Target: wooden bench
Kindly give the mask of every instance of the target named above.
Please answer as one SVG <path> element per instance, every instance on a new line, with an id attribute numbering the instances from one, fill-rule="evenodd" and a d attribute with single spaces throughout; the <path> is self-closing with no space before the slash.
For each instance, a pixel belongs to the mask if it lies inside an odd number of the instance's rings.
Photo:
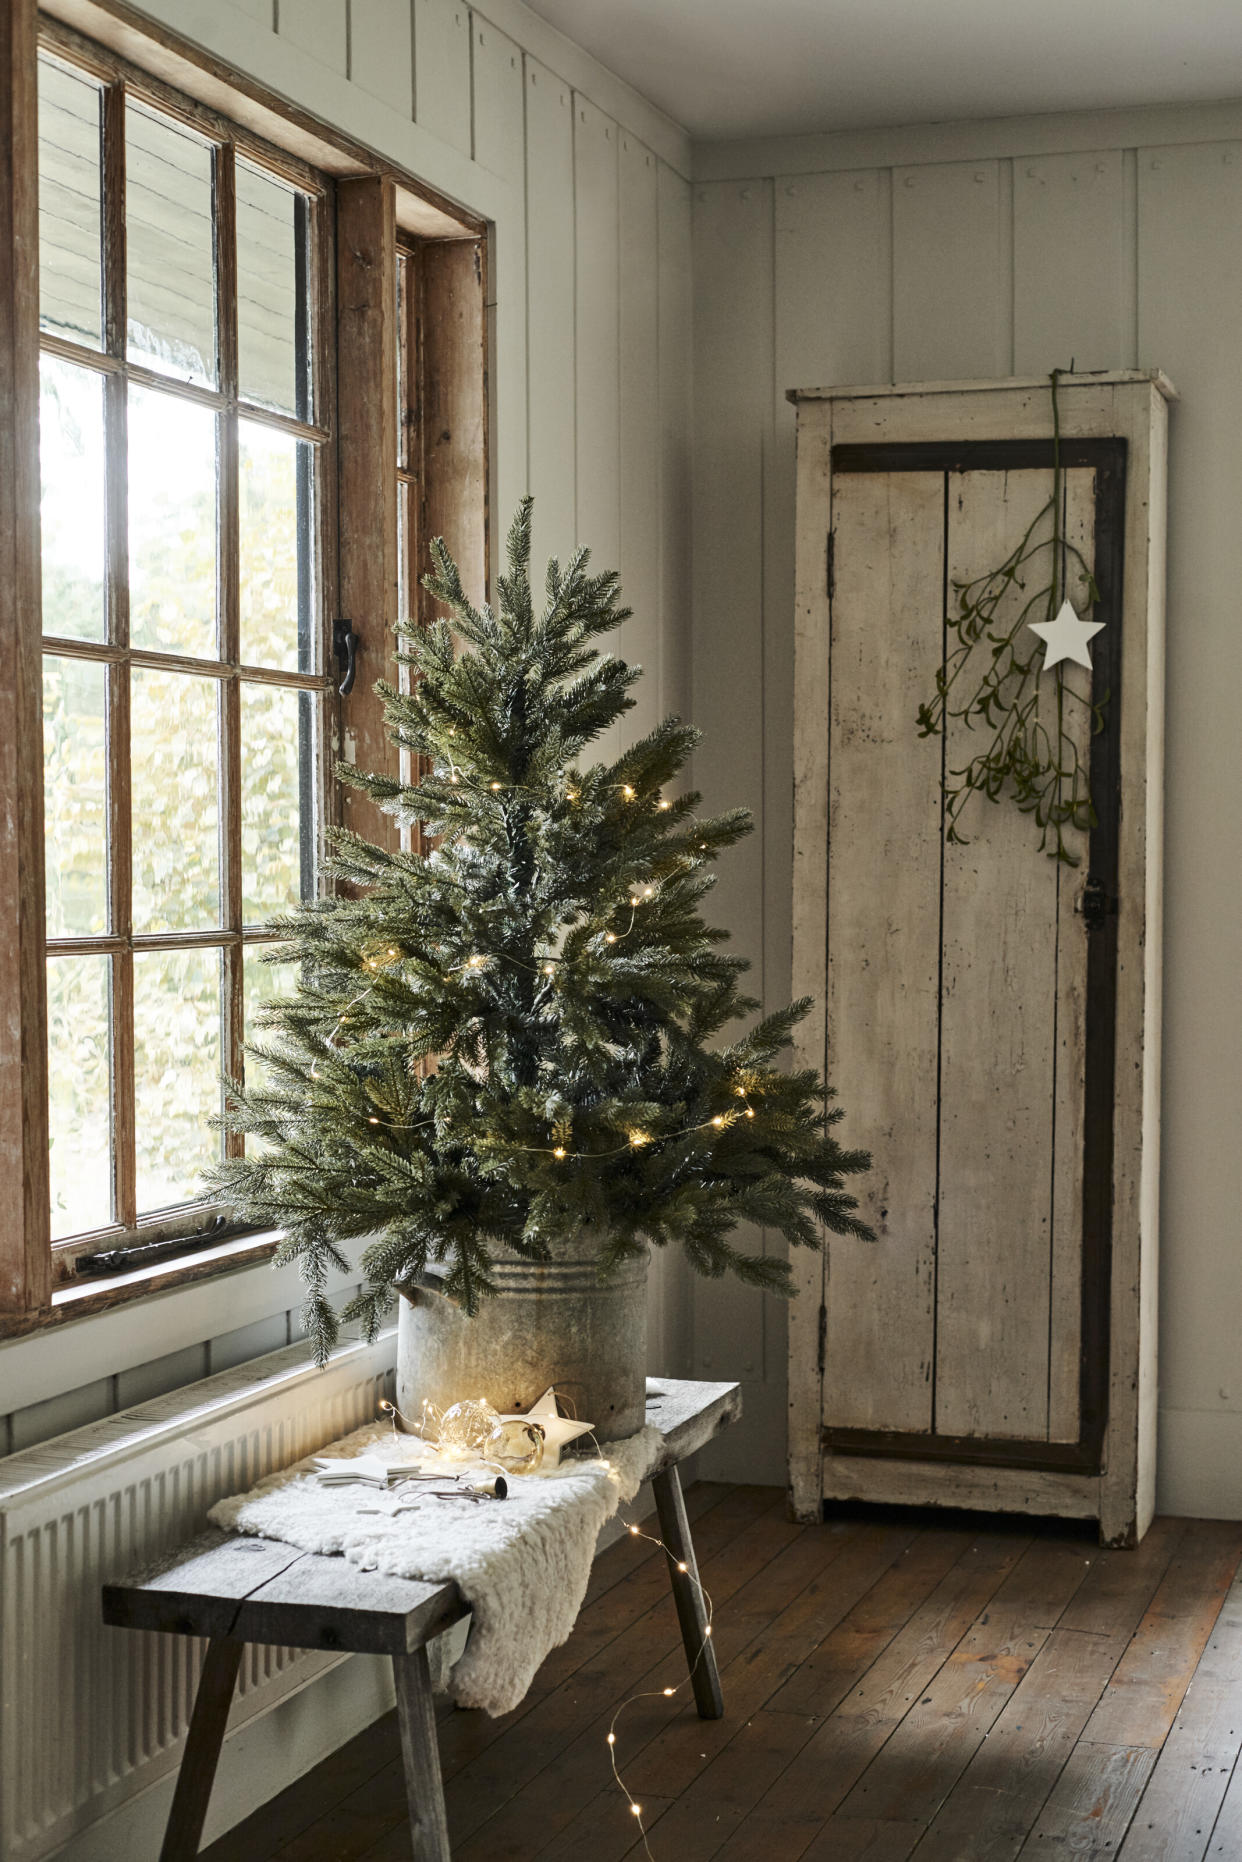
<path id="1" fill-rule="evenodd" d="M 304 1553 L 285 1543 L 219 1532 L 171 1554 L 161 1569 L 103 1588 L 103 1620 L 117 1626 L 208 1638 L 208 1645 L 159 1862 L 188 1862 L 197 1855 L 238 1669 L 246 1642 L 388 1655 L 392 1660 L 415 1862 L 446 1862 L 450 1855 L 426 1644 L 469 1612 L 455 1584 L 413 1581 L 360 1570 L 341 1557 Z M 697 1565 L 677 1465 L 741 1415 L 738 1384 L 659 1380 L 649 1385 L 646 1416 L 665 1437 L 665 1452 L 651 1479 L 697 1710 L 704 1719 L 720 1718 L 724 1709 L 718 1670 L 697 1582 Z"/>

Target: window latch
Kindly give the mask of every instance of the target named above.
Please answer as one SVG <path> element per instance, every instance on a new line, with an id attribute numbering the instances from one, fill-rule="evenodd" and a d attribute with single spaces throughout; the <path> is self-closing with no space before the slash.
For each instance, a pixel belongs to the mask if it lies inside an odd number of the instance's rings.
<path id="1" fill-rule="evenodd" d="M 337 618 L 333 620 L 333 651 L 341 676 L 338 688 L 340 695 L 347 696 L 353 689 L 356 672 L 356 658 L 361 645 L 361 640 L 349 619 Z"/>

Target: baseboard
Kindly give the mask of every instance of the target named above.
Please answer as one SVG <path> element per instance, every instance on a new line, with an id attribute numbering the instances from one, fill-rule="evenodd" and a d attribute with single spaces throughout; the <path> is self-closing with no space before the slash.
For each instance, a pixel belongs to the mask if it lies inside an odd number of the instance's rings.
<path id="1" fill-rule="evenodd" d="M 1225 1519 L 1242 1519 L 1242 1412 L 1169 1408 L 1159 1410 L 1156 1512 L 1182 1517 Z"/>

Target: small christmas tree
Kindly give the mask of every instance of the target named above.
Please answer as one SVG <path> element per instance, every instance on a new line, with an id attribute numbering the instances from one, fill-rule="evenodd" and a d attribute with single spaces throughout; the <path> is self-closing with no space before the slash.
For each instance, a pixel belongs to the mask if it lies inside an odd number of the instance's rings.
<path id="1" fill-rule="evenodd" d="M 354 890 L 311 902 L 276 923 L 286 939 L 272 958 L 298 964 L 298 994 L 264 1011 L 266 1038 L 248 1050 L 262 1066 L 263 1083 L 231 1086 L 225 1124 L 248 1138 L 247 1154 L 215 1170 L 212 1189 L 247 1219 L 284 1230 L 278 1261 L 298 1260 L 307 1286 L 306 1327 L 321 1361 L 337 1338 L 338 1318 L 325 1293 L 329 1265 L 348 1271 L 345 1246 L 361 1240 L 365 1288 L 344 1310 L 374 1334 L 401 1283 L 434 1266 L 470 1313 L 491 1290 L 491 1249 L 499 1243 L 537 1260 L 586 1225 L 598 1239 L 601 1274 L 646 1246 L 679 1243 L 699 1271 L 787 1293 L 788 1265 L 730 1245 L 739 1221 L 779 1230 L 796 1246 L 819 1246 L 819 1228 L 871 1239 L 844 1181 L 871 1161 L 836 1144 L 830 1093 L 816 1074 L 774 1068 L 808 1002 L 765 1016 L 731 1044 L 716 1044 L 723 1028 L 759 1007 L 737 989 L 746 961 L 720 952 L 726 936 L 699 916 L 713 860 L 752 826 L 746 811 L 699 819 L 697 795 L 669 790 L 698 734 L 670 717 L 611 764 L 581 765 L 582 750 L 633 706 L 627 692 L 641 673 L 593 644 L 625 619 L 616 573 L 588 576 L 586 550 L 548 568 L 544 612 L 536 614 L 529 579 L 531 501 L 513 523 L 497 612 L 473 607 L 440 540 L 426 586 L 453 616 L 403 641 L 410 692 L 383 687 L 389 733 L 425 770 L 415 785 L 341 766 L 338 774 L 405 825 L 422 821 L 436 843 L 428 855 L 379 849 L 350 831 L 332 831 L 332 872 Z"/>

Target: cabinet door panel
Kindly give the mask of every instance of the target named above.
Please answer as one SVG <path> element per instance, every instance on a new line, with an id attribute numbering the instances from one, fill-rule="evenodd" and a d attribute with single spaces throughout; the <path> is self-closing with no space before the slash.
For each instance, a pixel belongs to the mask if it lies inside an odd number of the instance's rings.
<path id="1" fill-rule="evenodd" d="M 940 874 L 940 741 L 917 736 L 913 720 L 941 665 L 944 564 L 944 487 L 941 473 L 838 475 L 833 483 L 834 589 L 832 610 L 828 908 L 830 957 L 827 1000 L 830 1076 L 848 1084 L 851 1141 L 870 1147 L 877 1164 L 863 1186 L 863 1213 L 878 1235 L 878 1244 L 833 1243 L 827 1303 L 825 1413 L 834 1425 L 923 1432 L 932 1428 Z"/>
<path id="2" fill-rule="evenodd" d="M 1073 1222 L 1072 1252 L 1079 1254 L 1081 1204 L 1067 1206 L 1057 1174 L 1081 1183 L 1067 1132 L 1055 1147 L 1059 1063 L 1081 1080 L 1084 1051 L 1057 1050 L 1061 963 L 1068 985 L 1083 972 L 1086 942 L 1081 920 L 1062 923 L 1058 896 L 1071 871 L 1039 853 L 1033 821 L 1006 801 L 997 807 L 975 796 L 960 819 L 967 845 L 945 844 L 943 868 L 937 1341 L 935 1429 L 947 1435 L 1047 1440 L 1051 1362 L 1079 1364 L 1078 1304 L 1059 1304 L 1057 1336 L 1051 1327 L 1054 1205 Z M 948 481 L 949 584 L 967 582 L 1004 560 L 1049 502 L 1049 475 L 1043 471 L 956 473 Z M 951 721 L 945 744 L 947 768 L 961 768 L 984 747 L 986 732 Z M 1024 587 L 1013 585 L 997 611 L 995 632 L 1006 633 L 1049 565 L 1045 552 Z M 1075 513 L 1092 511 L 1093 473 L 1068 474 Z M 1056 714 L 1045 677 L 1042 704 Z M 1034 534 L 1050 538 L 1050 514 Z M 1075 1407 L 1069 1439 L 1078 1437 Z"/>

